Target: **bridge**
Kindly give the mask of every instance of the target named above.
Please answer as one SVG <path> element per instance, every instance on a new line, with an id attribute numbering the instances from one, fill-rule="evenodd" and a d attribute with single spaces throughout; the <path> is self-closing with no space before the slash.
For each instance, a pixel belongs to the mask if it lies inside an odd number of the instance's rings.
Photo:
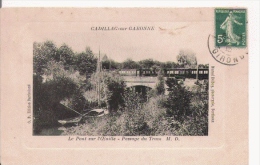
<path id="1" fill-rule="evenodd" d="M 145 86 L 153 89 L 156 87 L 157 79 L 157 77 L 147 77 L 131 76 L 123 76 L 124 79 L 126 83 L 127 87 L 141 86 Z"/>
<path id="2" fill-rule="evenodd" d="M 157 77 L 148 77 L 132 76 L 121 76 L 123 77 L 126 84 L 127 88 L 133 90 L 138 93 L 142 95 L 143 96 L 147 99 L 147 92 L 151 90 L 151 89 L 155 89 L 157 82 Z"/>
<path id="3" fill-rule="evenodd" d="M 123 77 L 126 84 L 127 88 L 133 88 L 136 92 L 141 93 L 146 96 L 147 92 L 152 89 L 155 89 L 158 81 L 157 77 L 148 77 L 130 76 L 121 76 Z M 194 84 L 196 80 L 197 79 L 185 79 L 184 84 L 186 86 L 192 87 Z M 165 89 L 169 88 L 168 87 L 165 82 L 164 87 Z M 169 92 L 166 90 L 165 91 L 165 95 L 168 95 Z M 163 78 L 166 80 L 167 78 L 168 77 Z"/>
<path id="4" fill-rule="evenodd" d="M 128 88 L 133 88 L 138 92 L 145 93 L 149 90 L 151 89 L 155 89 L 156 85 L 158 81 L 157 77 L 158 73 L 157 71 L 149 69 L 122 69 L 117 72 L 124 78 L 124 80 Z M 208 79 L 208 77 L 209 69 L 207 68 L 187 69 L 183 68 L 170 68 L 166 69 L 163 69 L 163 75 L 165 80 L 169 77 L 174 77 L 180 80 L 183 80 L 185 85 L 188 86 L 192 86 L 196 80 L 200 79 L 198 80 Z M 166 84 L 163 85 L 165 85 L 165 89 L 167 88 Z"/>

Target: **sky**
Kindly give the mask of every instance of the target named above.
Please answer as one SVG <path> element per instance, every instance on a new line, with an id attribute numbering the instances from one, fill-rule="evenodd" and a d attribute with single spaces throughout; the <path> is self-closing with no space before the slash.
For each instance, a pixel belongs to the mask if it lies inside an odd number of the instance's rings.
<path id="1" fill-rule="evenodd" d="M 49 23 L 46 26 L 46 30 L 33 35 L 33 40 L 37 42 L 42 42 L 47 40 L 51 40 L 58 46 L 65 43 L 71 47 L 75 52 L 83 52 L 87 46 L 97 55 L 100 49 L 101 54 L 105 54 L 110 58 L 116 61 L 121 62 L 129 58 L 133 60 L 137 61 L 149 58 L 163 62 L 168 61 L 177 61 L 176 57 L 181 49 L 187 49 L 195 53 L 198 61 L 198 63 L 207 64 L 210 57 L 207 45 L 207 41 L 209 34 L 214 34 L 214 30 L 212 22 L 207 22 L 133 22 L 128 23 L 120 22 L 111 22 L 97 23 L 93 22 L 89 23 L 80 23 L 74 22 L 70 23 L 66 23 L 66 27 L 63 23 Z M 128 28 L 137 26 L 145 26 L 154 27 L 154 31 L 139 31 L 135 30 L 111 31 L 99 31 L 91 30 L 91 27 L 121 27 Z M 34 28 L 40 28 L 46 24 L 43 23 L 34 24 Z M 55 26 L 55 29 L 53 28 L 49 30 L 47 29 Z"/>

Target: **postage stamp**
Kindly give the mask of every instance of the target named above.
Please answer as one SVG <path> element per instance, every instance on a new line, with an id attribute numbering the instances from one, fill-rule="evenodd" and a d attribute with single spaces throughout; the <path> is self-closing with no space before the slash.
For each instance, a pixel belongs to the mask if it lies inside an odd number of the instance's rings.
<path id="1" fill-rule="evenodd" d="M 230 66 L 234 66 L 238 64 L 246 58 L 248 54 L 248 50 L 246 48 L 230 46 L 229 45 L 225 46 L 215 46 L 215 40 L 218 38 L 212 35 L 209 35 L 208 38 L 207 45 L 208 43 L 208 48 L 209 52 L 214 59 L 218 62 L 224 65 Z"/>
<path id="2" fill-rule="evenodd" d="M 215 9 L 215 36 L 216 36 L 215 40 L 216 46 L 224 46 L 241 47 L 245 47 L 247 46 L 246 37 L 247 39 L 246 30 L 246 9 Z"/>

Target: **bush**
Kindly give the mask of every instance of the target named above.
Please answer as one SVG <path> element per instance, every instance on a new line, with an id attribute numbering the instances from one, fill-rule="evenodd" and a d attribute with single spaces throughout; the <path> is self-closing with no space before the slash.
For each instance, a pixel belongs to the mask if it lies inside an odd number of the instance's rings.
<path id="1" fill-rule="evenodd" d="M 69 78 L 65 77 L 58 77 L 52 80 L 43 83 L 42 80 L 41 76 L 34 75 L 33 95 L 34 97 L 33 105 L 34 121 L 34 128 L 36 132 L 45 127 L 56 125 L 58 124 L 57 121 L 61 116 L 65 117 L 64 112 L 65 114 L 64 107 L 61 106 L 60 102 L 65 99 L 70 98 L 72 98 L 72 106 L 78 110 L 82 108 L 84 100 L 83 101 L 84 97 L 79 92 L 77 85 Z"/>
<path id="2" fill-rule="evenodd" d="M 86 123 L 82 125 L 70 128 L 63 133 L 63 135 L 75 135 L 92 136 L 90 135 L 99 136 L 200 136 L 204 136 L 208 134 L 208 126 L 207 103 L 203 100 L 198 101 L 194 101 L 188 105 L 191 113 L 183 118 L 183 120 L 176 120 L 176 117 L 167 115 L 167 108 L 161 107 L 168 101 L 166 96 L 161 95 L 150 98 L 148 102 L 143 102 L 142 97 L 137 93 L 132 92 L 128 91 L 124 96 L 125 107 L 115 113 L 104 116 L 100 118 L 87 119 Z"/>
<path id="3" fill-rule="evenodd" d="M 84 108 L 88 108 L 88 104 L 85 98 L 79 90 L 76 90 L 72 96 L 71 97 L 71 105 L 68 106 L 70 107 L 75 110 L 76 110 L 81 113 L 83 113 Z"/>
<path id="4" fill-rule="evenodd" d="M 149 99 L 155 97 L 157 97 L 157 93 L 158 94 L 156 90 L 157 89 L 151 89 L 147 91 L 147 98 Z"/>
<path id="5" fill-rule="evenodd" d="M 182 121 L 184 120 L 186 116 L 190 115 L 190 109 L 191 93 L 178 83 L 178 80 L 174 78 L 167 78 L 166 83 L 168 87 L 169 94 L 167 100 L 164 105 L 167 109 L 167 115 L 170 117 L 174 117 L 174 119 L 178 121 Z"/>
<path id="6" fill-rule="evenodd" d="M 130 89 L 126 91 L 124 97 L 124 108 L 125 106 L 124 110 L 131 111 L 133 111 L 137 109 L 139 110 L 143 108 L 142 107 L 143 103 L 142 105 L 143 100 L 141 94 L 140 94 L 136 92 L 132 91 Z"/>
<path id="7" fill-rule="evenodd" d="M 100 118 L 87 119 L 86 123 L 82 125 L 70 128 L 63 133 L 65 135 L 111 136 L 203 136 L 208 135 L 208 94 L 205 90 L 207 85 L 205 80 L 204 82 L 200 81 L 191 88 L 191 92 L 187 90 L 181 82 L 173 78 L 167 80 L 168 90 L 170 91 L 169 96 L 159 95 L 155 95 L 149 98 L 147 102 L 144 101 L 141 95 L 130 90 L 124 90 L 124 106 L 112 114 L 107 115 Z"/>
<path id="8" fill-rule="evenodd" d="M 162 135 L 164 130 L 161 126 L 161 120 L 165 115 L 165 109 L 158 106 L 158 102 L 162 101 L 164 96 L 157 97 L 151 98 L 148 102 L 144 102 L 141 96 L 138 93 L 130 92 L 124 97 L 126 106 L 119 111 L 115 113 L 101 117 L 102 118 L 87 119 L 86 124 L 68 129 L 62 134 L 67 135 L 90 135 L 101 136 L 99 135 L 106 136 L 143 136 Z M 161 132 L 158 132 L 158 128 L 161 128 Z"/>
<path id="9" fill-rule="evenodd" d="M 158 78 L 158 83 L 156 85 L 156 91 L 158 95 L 161 95 L 165 93 L 165 89 L 164 84 L 165 84 L 163 74 L 162 76 L 161 70 L 159 73 L 161 73 L 161 74 L 158 74 L 157 80 Z"/>
<path id="10" fill-rule="evenodd" d="M 124 105 L 124 101 L 123 96 L 124 98 L 124 92 L 126 88 L 125 82 L 124 82 L 122 77 L 119 75 L 115 73 L 106 73 L 104 77 L 104 92 L 105 100 L 107 104 L 108 109 L 112 112 L 116 112 L 120 107 Z"/>

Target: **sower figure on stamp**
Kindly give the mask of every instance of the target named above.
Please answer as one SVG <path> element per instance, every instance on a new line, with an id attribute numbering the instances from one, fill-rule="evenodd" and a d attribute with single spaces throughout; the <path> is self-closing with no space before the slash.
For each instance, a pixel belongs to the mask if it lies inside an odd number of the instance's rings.
<path id="1" fill-rule="evenodd" d="M 221 25 L 220 28 L 224 30 L 226 30 L 226 37 L 227 35 L 226 41 L 228 44 L 229 45 L 233 44 L 231 43 L 236 43 L 238 45 L 240 44 L 239 39 L 240 41 L 240 37 L 233 32 L 234 25 L 233 24 L 233 23 L 237 23 L 235 24 L 242 26 L 240 25 L 244 25 L 236 20 L 236 16 L 234 15 L 232 11 L 230 11 L 229 14 L 225 20 Z"/>

